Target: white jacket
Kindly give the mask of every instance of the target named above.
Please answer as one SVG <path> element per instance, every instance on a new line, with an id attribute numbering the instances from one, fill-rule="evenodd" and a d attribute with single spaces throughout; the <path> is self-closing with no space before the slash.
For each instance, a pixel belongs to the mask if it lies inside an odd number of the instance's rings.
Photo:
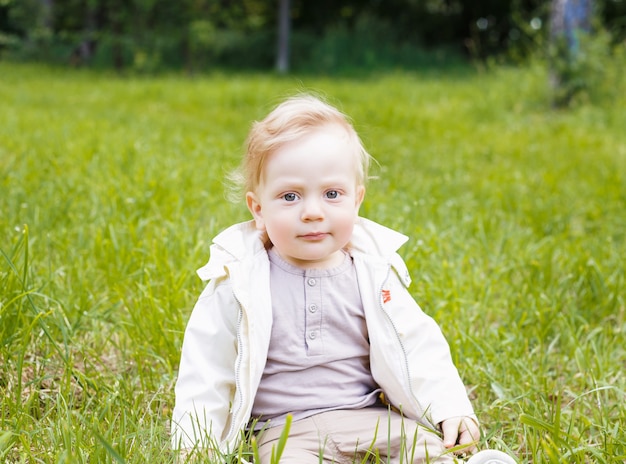
<path id="1" fill-rule="evenodd" d="M 260 231 L 256 230 L 253 221 L 233 225 L 214 238 L 209 263 L 197 271 L 201 279 L 210 281 L 196 303 L 185 332 L 179 371 L 175 390 L 176 400 L 172 422 L 172 443 L 174 448 L 218 447 L 223 451 L 232 451 L 250 418 L 253 401 L 263 373 L 269 346 L 272 321 L 269 275 L 269 262 Z M 406 416 L 432 427 L 448 418 L 474 414 L 464 386 L 452 361 L 447 343 L 435 321 L 422 312 L 407 290 L 411 281 L 406 266 L 395 250 L 408 240 L 406 236 L 361 217 L 355 228 L 350 247 L 358 278 L 370 341 L 370 363 L 373 376 L 389 402 Z"/>

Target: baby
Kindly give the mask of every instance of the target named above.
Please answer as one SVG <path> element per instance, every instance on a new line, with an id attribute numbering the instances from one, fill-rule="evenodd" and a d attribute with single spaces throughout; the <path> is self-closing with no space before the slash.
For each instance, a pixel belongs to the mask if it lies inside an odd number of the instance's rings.
<path id="1" fill-rule="evenodd" d="M 218 455 L 235 451 L 244 429 L 255 434 L 261 463 L 269 463 L 282 433 L 289 434 L 279 462 L 299 464 L 326 462 L 350 463 L 377 455 L 396 463 L 457 463 L 460 455 L 475 453 L 480 427 L 450 354 L 448 344 L 434 320 L 422 312 L 407 290 L 411 279 L 397 250 L 408 238 L 358 215 L 364 196 L 370 158 L 349 120 L 340 111 L 316 97 L 305 95 L 287 99 L 251 129 L 239 179 L 252 220 L 229 227 L 213 239 L 210 261 L 197 272 L 208 283 L 191 315 L 184 337 L 172 425 L 173 448 L 187 453 L 193 449 Z M 473 455 L 467 463 L 515 463 L 512 457 L 489 449 Z"/>

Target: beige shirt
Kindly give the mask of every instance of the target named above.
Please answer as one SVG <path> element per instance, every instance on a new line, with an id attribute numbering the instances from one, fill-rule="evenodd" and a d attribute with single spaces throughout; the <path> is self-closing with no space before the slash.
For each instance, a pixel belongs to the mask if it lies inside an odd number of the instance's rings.
<path id="1" fill-rule="evenodd" d="M 369 340 L 353 262 L 348 253 L 340 266 L 330 269 L 300 269 L 284 261 L 274 250 L 269 250 L 273 323 L 268 358 L 252 410 L 252 417 L 261 419 L 257 428 L 265 421 L 271 420 L 270 426 L 282 424 L 289 413 L 297 420 L 324 411 L 340 409 L 356 409 L 375 404 L 380 390 L 371 376 L 369 360 Z"/>

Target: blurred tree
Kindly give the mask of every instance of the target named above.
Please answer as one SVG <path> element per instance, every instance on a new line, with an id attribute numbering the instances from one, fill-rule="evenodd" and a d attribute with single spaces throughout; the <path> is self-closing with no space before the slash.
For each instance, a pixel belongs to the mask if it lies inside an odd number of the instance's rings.
<path id="1" fill-rule="evenodd" d="M 581 50 L 583 43 L 587 46 L 590 42 L 589 35 L 591 31 L 592 11 L 592 0 L 552 0 L 550 23 L 550 81 L 554 95 L 554 105 L 559 106 L 565 106 L 569 104 L 575 95 L 586 89 L 593 77 L 589 73 L 594 71 L 588 67 L 589 60 Z"/>
<path id="2" fill-rule="evenodd" d="M 53 20 L 54 0 L 40 0 L 41 4 L 41 25 L 45 28 L 51 30 L 53 25 Z"/>
<path id="3" fill-rule="evenodd" d="M 586 33 L 590 33 L 592 12 L 592 0 L 552 0 L 551 19 L 551 41 L 558 41 L 563 40 L 566 46 L 567 53 L 574 55 L 579 52 L 579 40 L 581 32 Z"/>
<path id="4" fill-rule="evenodd" d="M 2 0 L 0 4 L 0 48 L 21 46 L 28 55 L 36 57 L 39 49 L 47 50 L 52 39 L 54 22 L 51 9 L 52 3 L 48 3 L 43 0 Z"/>
<path id="5" fill-rule="evenodd" d="M 317 57 L 329 56 L 328 62 L 337 61 L 333 53 L 351 54 L 359 46 L 380 48 L 371 56 L 384 56 L 385 50 L 445 48 L 463 51 L 477 58 L 484 58 L 517 48 L 521 58 L 536 49 L 546 28 L 541 25 L 557 21 L 565 30 L 565 5 L 573 5 L 586 0 L 317 0 L 180 0 L 176 2 L 163 0 L 0 0 L 0 46 L 23 58 L 67 60 L 77 64 L 88 63 L 121 69 L 128 67 L 149 71 L 161 68 L 203 69 L 214 65 L 267 68 L 274 66 L 281 72 L 290 69 L 290 54 L 297 55 L 300 61 L 308 59 L 303 55 L 314 50 Z M 626 37 L 626 0 L 603 0 L 600 14 L 616 41 Z M 356 32 L 366 35 L 354 42 Z M 551 4 L 556 13 L 550 18 Z"/>
<path id="6" fill-rule="evenodd" d="M 290 21 L 291 7 L 290 0 L 279 0 L 278 17 L 278 32 L 276 69 L 280 73 L 286 73 L 289 68 L 289 55 L 290 29 L 291 19 Z"/>
<path id="7" fill-rule="evenodd" d="M 614 43 L 622 43 L 626 41 L 626 1 L 622 0 L 607 0 L 597 4 L 600 8 L 603 22 L 611 34 Z"/>
<path id="8" fill-rule="evenodd" d="M 94 54 L 95 48 L 97 41 L 97 14 L 98 0 L 87 0 L 84 15 L 84 24 L 83 28 L 84 32 L 84 36 L 78 48 L 78 54 L 82 62 L 89 62 Z"/>

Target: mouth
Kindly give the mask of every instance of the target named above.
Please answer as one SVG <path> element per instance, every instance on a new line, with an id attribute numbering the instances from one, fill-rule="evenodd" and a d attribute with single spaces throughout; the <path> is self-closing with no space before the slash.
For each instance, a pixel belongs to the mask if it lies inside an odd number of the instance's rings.
<path id="1" fill-rule="evenodd" d="M 318 232 L 313 232 L 309 233 L 300 235 L 300 238 L 306 240 L 314 241 L 323 239 L 329 235 L 328 233 Z"/>

